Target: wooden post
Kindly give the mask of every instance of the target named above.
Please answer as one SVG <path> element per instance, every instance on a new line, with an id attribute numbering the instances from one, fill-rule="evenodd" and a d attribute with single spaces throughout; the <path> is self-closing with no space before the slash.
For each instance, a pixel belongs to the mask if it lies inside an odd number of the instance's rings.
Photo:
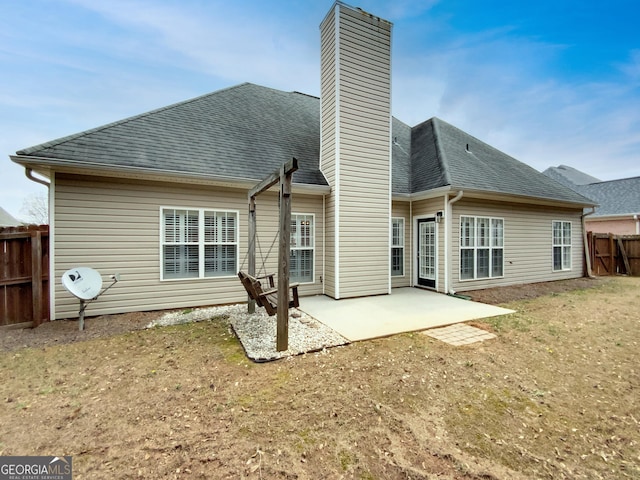
<path id="1" fill-rule="evenodd" d="M 256 276 L 255 267 L 256 234 L 256 209 L 255 196 L 251 196 L 249 200 L 248 235 L 249 238 L 248 243 L 248 272 L 250 276 Z M 251 314 L 255 313 L 255 301 L 248 294 L 248 313 Z"/>
<path id="2" fill-rule="evenodd" d="M 42 292 L 42 251 L 41 230 L 36 231 L 31 233 L 31 257 L 32 265 L 31 274 L 32 296 L 32 316 L 33 326 L 36 327 L 42 323 L 42 305 L 43 299 Z"/>
<path id="3" fill-rule="evenodd" d="M 298 168 L 298 162 L 296 158 L 292 158 L 279 169 L 268 176 L 255 186 L 248 192 L 249 206 L 249 274 L 255 275 L 255 248 L 256 226 L 255 197 L 278 183 L 280 184 L 279 195 L 279 236 L 277 318 L 277 334 L 276 343 L 277 351 L 284 351 L 288 349 L 288 324 L 289 302 L 289 277 L 291 217 L 291 201 L 292 179 L 293 174 Z"/>
<path id="4" fill-rule="evenodd" d="M 632 275 L 632 273 L 630 263 L 622 240 L 618 235 L 617 238 L 618 249 L 619 253 L 622 258 L 623 263 L 625 270 L 625 274 L 628 275 Z"/>
<path id="5" fill-rule="evenodd" d="M 609 252 L 610 268 L 609 275 L 614 275 L 617 273 L 617 269 L 616 248 L 614 242 L 614 238 L 612 233 L 609 233 L 608 237 L 609 239 Z"/>
<path id="6" fill-rule="evenodd" d="M 288 347 L 289 292 L 289 276 L 291 221 L 291 199 L 292 171 L 287 171 L 283 165 L 280 172 L 280 192 L 279 197 L 280 201 L 279 210 L 279 233 L 278 279 L 277 316 L 277 351 L 286 351 Z"/>

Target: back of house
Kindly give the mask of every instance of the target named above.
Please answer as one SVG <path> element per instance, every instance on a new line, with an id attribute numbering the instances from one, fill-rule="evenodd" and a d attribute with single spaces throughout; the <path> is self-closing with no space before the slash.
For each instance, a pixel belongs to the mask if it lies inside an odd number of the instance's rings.
<path id="1" fill-rule="evenodd" d="M 300 283 L 300 296 L 324 294 L 336 299 L 392 293 L 392 288 L 415 286 L 446 293 L 491 287 L 579 277 L 584 273 L 583 208 L 594 205 L 590 200 L 437 117 L 412 127 L 391 116 L 391 22 L 337 1 L 320 24 L 321 98 L 245 83 L 17 152 L 11 160 L 50 179 L 51 271 L 54 278 L 76 265 L 92 266 L 104 274 L 120 273 L 122 281 L 90 309 L 93 315 L 243 302 L 247 295 L 236 275 L 247 260 L 248 190 L 294 156 L 300 167 L 294 176 L 291 233 L 291 281 Z M 263 274 L 277 271 L 275 254 L 267 255 L 277 235 L 278 215 L 277 193 L 269 191 L 258 198 L 259 269 Z M 77 303 L 57 281 L 50 283 L 53 318 L 77 317 Z"/>

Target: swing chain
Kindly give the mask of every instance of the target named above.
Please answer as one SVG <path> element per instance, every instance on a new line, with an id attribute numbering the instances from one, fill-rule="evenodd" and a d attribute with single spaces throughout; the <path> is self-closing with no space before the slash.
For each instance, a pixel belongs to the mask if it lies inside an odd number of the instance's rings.
<path id="1" fill-rule="evenodd" d="M 261 267 L 256 276 L 260 276 L 266 273 L 266 263 L 277 240 L 279 235 L 277 231 L 270 246 L 266 256 L 264 256 L 261 247 L 259 236 L 256 234 L 254 238 L 250 239 L 249 245 L 241 264 L 240 271 L 244 270 L 244 267 L 250 250 L 254 247 L 253 243 L 255 242 L 261 259 Z"/>

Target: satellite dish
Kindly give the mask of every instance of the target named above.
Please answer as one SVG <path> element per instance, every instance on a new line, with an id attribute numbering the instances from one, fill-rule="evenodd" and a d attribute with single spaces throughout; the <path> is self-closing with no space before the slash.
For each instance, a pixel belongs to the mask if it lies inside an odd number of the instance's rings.
<path id="1" fill-rule="evenodd" d="M 65 272 L 62 276 L 61 280 L 64 287 L 72 294 L 81 300 L 92 300 L 98 296 L 102 287 L 102 277 L 97 271 L 89 267 L 76 267 Z"/>

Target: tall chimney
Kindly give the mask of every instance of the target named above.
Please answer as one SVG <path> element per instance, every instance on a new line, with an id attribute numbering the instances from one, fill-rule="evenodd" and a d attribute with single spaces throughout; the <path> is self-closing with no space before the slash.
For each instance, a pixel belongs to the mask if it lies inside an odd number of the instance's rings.
<path id="1" fill-rule="evenodd" d="M 331 192 L 326 199 L 326 244 L 325 293 L 337 299 L 341 298 L 390 293 L 391 145 L 391 102 L 390 81 L 391 23 L 337 0 L 321 24 L 321 142 L 320 167 L 331 186 Z"/>

